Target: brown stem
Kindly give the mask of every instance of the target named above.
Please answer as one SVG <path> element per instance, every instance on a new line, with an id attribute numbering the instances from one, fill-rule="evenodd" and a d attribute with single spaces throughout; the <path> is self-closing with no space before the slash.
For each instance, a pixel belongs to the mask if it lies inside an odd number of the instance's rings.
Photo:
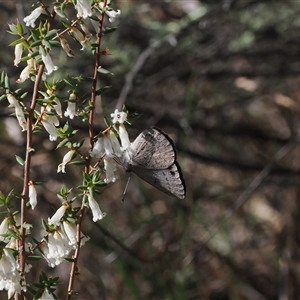
<path id="1" fill-rule="evenodd" d="M 80 20 L 81 19 L 76 19 L 78 20 L 73 21 L 70 26 L 71 27 L 69 27 L 65 29 L 59 33 L 53 38 L 51 39 L 54 40 L 65 34 L 67 32 L 71 30 L 73 26 L 74 27 Z"/>
<path id="2" fill-rule="evenodd" d="M 21 220 L 20 239 L 18 244 L 19 254 L 19 261 L 20 265 L 21 275 L 24 276 L 26 263 L 27 254 L 25 250 L 26 228 L 22 225 L 26 224 L 27 217 L 26 214 L 26 204 L 28 200 L 29 185 L 30 177 L 30 173 L 32 153 L 31 148 L 32 150 L 33 129 L 33 125 L 34 113 L 37 102 L 39 89 L 42 80 L 42 76 L 45 68 L 44 64 L 41 64 L 38 71 L 35 81 L 31 103 L 30 107 L 28 111 L 27 124 L 27 136 L 26 151 L 24 169 L 23 188 L 22 192 L 21 207 Z M 52 26 L 56 14 L 54 10 L 50 17 L 48 25 L 48 30 L 50 30 Z M 24 299 L 24 295 L 22 291 L 21 294 L 15 294 L 15 299 L 21 300 Z"/>
<path id="3" fill-rule="evenodd" d="M 24 275 L 26 261 L 25 242 L 26 234 L 26 230 L 23 225 L 26 223 L 26 204 L 28 200 L 28 192 L 29 188 L 28 184 L 30 179 L 30 170 L 32 154 L 30 150 L 32 148 L 33 124 L 34 112 L 38 96 L 38 92 L 44 70 L 44 65 L 41 65 L 38 72 L 34 86 L 31 105 L 28 112 L 27 125 L 27 137 L 26 152 L 24 170 L 23 189 L 22 193 L 21 206 L 21 238 L 19 242 L 20 257 L 19 258 L 20 260 L 21 274 Z M 18 299 L 23 299 L 23 294 L 18 295 Z"/>
<path id="4" fill-rule="evenodd" d="M 80 210 L 78 219 L 77 228 L 77 247 L 74 254 L 71 268 L 69 281 L 68 290 L 67 300 L 71 300 L 73 289 L 75 277 L 77 273 L 77 264 L 80 252 L 81 238 L 81 231 L 82 223 L 86 207 L 83 202 Z M 104 11 L 99 17 L 99 23 L 96 43 L 97 43 L 95 64 L 92 85 L 91 100 L 91 104 L 94 108 L 96 101 L 96 93 L 97 89 L 98 73 L 99 75 L 98 69 L 100 65 L 100 58 L 101 54 L 100 47 L 102 38 L 103 26 L 104 15 Z M 93 128 L 94 118 L 94 110 L 91 110 L 89 114 L 89 131 L 90 145 L 90 149 L 92 149 L 94 144 L 94 132 Z M 90 165 L 90 155 L 86 160 L 85 169 L 85 173 L 89 173 Z M 105 0 L 103 6 L 106 7 L 106 0 Z"/>

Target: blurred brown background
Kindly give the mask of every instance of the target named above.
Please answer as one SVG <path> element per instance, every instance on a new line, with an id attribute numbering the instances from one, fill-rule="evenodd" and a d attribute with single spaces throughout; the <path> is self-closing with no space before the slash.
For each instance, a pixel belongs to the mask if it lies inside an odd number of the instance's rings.
<path id="1" fill-rule="evenodd" d="M 118 183 L 106 188 L 97 199 L 107 216 L 95 225 L 89 213 L 85 218 L 83 232 L 92 238 L 82 249 L 75 288 L 79 293 L 78 299 L 187 299 L 220 300 L 235 299 L 274 300 L 300 299 L 300 254 L 299 149 L 297 138 L 300 127 L 300 1 L 162 1 L 114 1 L 114 7 L 121 9 L 121 18 L 116 22 L 119 28 L 115 33 L 104 37 L 102 48 L 109 47 L 110 55 L 102 58 L 102 66 L 115 74 L 101 78 L 101 85 L 113 85 L 108 93 L 103 96 L 97 108 L 97 131 L 104 128 L 103 117 L 113 112 L 117 104 L 124 101 L 129 111 L 143 114 L 133 125 L 130 134 L 132 139 L 149 126 L 156 125 L 169 134 L 178 148 L 178 159 L 183 171 L 187 187 L 187 196 L 184 202 L 164 195 L 133 175 L 124 205 L 121 199 L 127 176 L 120 167 Z M 53 151 L 58 143 L 49 142 L 47 133 L 36 136 L 32 172 L 33 179 L 46 181 L 39 189 L 38 207 L 28 215 L 32 222 L 51 216 L 60 203 L 56 196 L 63 182 L 76 193 L 76 188 L 81 182 L 80 169 L 67 165 L 66 174 L 57 174 L 56 169 L 67 149 Z M 9 133 L 13 128 L 8 117 L 11 112 L 5 100 L 1 104 L 0 187 L 3 193 L 13 188 L 21 192 L 22 170 L 15 160 L 14 155 L 24 156 L 24 138 L 13 139 Z M 1 69 L 9 74 L 13 86 L 23 66 L 13 67 L 13 48 L 7 46 L 14 39 L 6 33 L 7 25 L 29 13 L 30 5 L 21 1 L 0 1 L 0 13 Z M 93 60 L 88 50 L 80 51 L 81 46 L 67 37 L 77 56 L 73 59 L 60 52 L 53 58 L 60 69 L 53 76 L 77 75 L 92 76 Z M 37 270 L 45 269 L 54 276 L 62 276 L 57 299 L 65 299 L 70 264 L 66 262 L 54 270 L 39 264 Z M 70 124 L 79 130 L 81 139 L 88 137 L 87 128 L 74 118 Z M 82 94 L 89 94 L 90 86 L 82 84 Z M 37 239 L 43 232 L 36 232 Z"/>

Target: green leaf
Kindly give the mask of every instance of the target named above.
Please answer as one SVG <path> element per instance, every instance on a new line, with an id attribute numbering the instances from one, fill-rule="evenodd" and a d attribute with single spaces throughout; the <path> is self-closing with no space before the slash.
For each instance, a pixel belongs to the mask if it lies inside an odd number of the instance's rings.
<path id="1" fill-rule="evenodd" d="M 42 272 L 40 276 L 39 275 L 39 279 L 40 283 L 43 283 L 43 281 L 47 281 L 48 279 L 47 274 L 46 276 L 45 272 Z"/>
<path id="2" fill-rule="evenodd" d="M 1 85 L 3 85 L 5 76 L 6 74 L 3 70 L 1 73 L 1 79 L 0 77 Z"/>
<path id="3" fill-rule="evenodd" d="M 18 21 L 17 20 L 17 25 L 16 26 L 17 32 L 19 35 L 23 35 L 24 33 L 23 27 L 21 23 Z"/>
<path id="4" fill-rule="evenodd" d="M 100 182 L 94 184 L 98 187 L 104 187 L 108 185 L 107 183 L 103 182 L 98 181 Z"/>
<path id="5" fill-rule="evenodd" d="M 52 48 L 51 43 L 47 40 L 43 40 L 43 44 L 49 49 L 51 49 Z"/>
<path id="6" fill-rule="evenodd" d="M 44 292 L 44 288 L 39 290 L 34 294 L 34 296 L 33 300 L 39 300 L 42 296 Z"/>
<path id="7" fill-rule="evenodd" d="M 66 14 L 64 13 L 63 8 L 63 4 L 65 7 L 64 3 L 62 3 L 61 8 L 60 10 L 59 8 L 55 10 L 58 16 L 60 16 L 62 18 L 68 19 Z"/>
<path id="8" fill-rule="evenodd" d="M 74 259 L 69 257 L 64 257 L 65 260 L 69 262 L 74 262 Z"/>
<path id="9" fill-rule="evenodd" d="M 20 238 L 19 237 L 17 233 L 11 229 L 8 229 L 7 234 L 8 232 L 8 235 L 16 239 Z"/>
<path id="10" fill-rule="evenodd" d="M 52 40 L 50 42 L 49 40 L 49 44 L 52 46 L 50 47 L 61 47 L 60 41 L 59 43 L 57 40 Z"/>
<path id="11" fill-rule="evenodd" d="M 103 32 L 104 34 L 108 34 L 113 32 L 117 29 L 119 28 L 117 27 L 106 27 L 104 31 Z"/>
<path id="12" fill-rule="evenodd" d="M 85 185 L 81 185 L 76 188 L 79 189 L 81 191 L 85 191 L 86 190 L 86 186 Z"/>
<path id="13" fill-rule="evenodd" d="M 95 109 L 95 107 L 96 106 L 90 105 L 84 107 L 85 112 L 89 112 Z M 85 116 L 83 113 L 81 116 L 85 117 Z"/>
<path id="14" fill-rule="evenodd" d="M 96 89 L 96 95 L 101 95 L 107 92 L 111 87 L 112 86 L 105 86 L 101 88 L 100 87 L 97 91 Z"/>
<path id="15" fill-rule="evenodd" d="M 28 94 L 28 92 L 23 93 L 20 97 L 22 99 L 24 99 Z"/>
<path id="16" fill-rule="evenodd" d="M 31 152 L 35 152 L 35 149 L 33 148 L 29 148 L 26 150 L 30 153 Z"/>
<path id="17" fill-rule="evenodd" d="M 88 183 L 92 181 L 92 179 L 90 175 L 84 172 L 83 173 L 83 177 L 86 183 Z"/>
<path id="18" fill-rule="evenodd" d="M 8 24 L 10 31 L 8 32 L 14 35 L 19 35 L 17 27 L 15 24 Z"/>
<path id="19" fill-rule="evenodd" d="M 33 184 L 36 185 L 42 185 L 46 182 L 44 181 L 34 181 Z"/>
<path id="20" fill-rule="evenodd" d="M 37 127 L 33 130 L 33 134 L 36 135 L 42 134 L 44 132 L 41 130 L 42 129 Z"/>
<path id="21" fill-rule="evenodd" d="M 69 140 L 70 139 L 66 138 L 60 142 L 57 146 L 56 149 L 60 148 L 68 144 L 69 142 Z"/>
<path id="22" fill-rule="evenodd" d="M 71 223 L 74 224 L 76 224 L 76 220 L 78 220 L 76 218 L 68 217 L 67 216 L 66 220 Z"/>
<path id="23" fill-rule="evenodd" d="M 25 223 L 21 226 L 26 229 L 30 229 L 33 228 L 32 224 L 28 223 Z"/>
<path id="24" fill-rule="evenodd" d="M 85 165 L 85 160 L 80 160 L 76 161 L 72 161 L 68 163 L 71 165 L 71 164 L 74 165 Z"/>
<path id="25" fill-rule="evenodd" d="M 20 156 L 16 155 L 15 155 L 17 162 L 22 166 L 24 166 L 25 162 Z"/>
<path id="26" fill-rule="evenodd" d="M 84 140 L 82 140 L 82 141 L 74 143 L 73 142 L 73 146 L 72 144 L 73 148 L 79 149 L 80 148 L 81 148 L 84 143 Z"/>
<path id="27" fill-rule="evenodd" d="M 114 74 L 106 69 L 105 69 L 101 67 L 99 67 L 97 71 L 102 74 L 107 75 L 107 74 L 114 75 Z"/>
<path id="28" fill-rule="evenodd" d="M 33 261 L 39 260 L 43 257 L 41 256 L 35 255 L 31 255 L 27 257 L 29 261 L 30 260 Z"/>
<path id="29" fill-rule="evenodd" d="M 107 127 L 108 127 L 112 124 L 110 124 L 110 120 L 106 117 L 104 117 L 104 121 Z"/>
<path id="30" fill-rule="evenodd" d="M 39 51 L 37 50 L 35 51 L 28 56 L 29 58 L 27 59 L 33 58 L 39 55 Z"/>
<path id="31" fill-rule="evenodd" d="M 33 40 L 36 41 L 40 40 L 40 31 L 37 29 L 31 29 L 31 34 L 30 38 L 31 36 Z"/>
<path id="32" fill-rule="evenodd" d="M 44 220 L 42 220 L 42 225 L 44 229 L 48 232 L 49 228 L 47 222 Z"/>
<path id="33" fill-rule="evenodd" d="M 46 40 L 50 40 L 51 39 L 57 35 L 58 30 L 54 29 L 53 29 L 49 31 L 48 32 L 45 37 Z"/>
<path id="34" fill-rule="evenodd" d="M 63 21 L 62 20 L 62 24 L 67 28 L 68 28 L 72 27 L 67 23 Z"/>
<path id="35" fill-rule="evenodd" d="M 97 16 L 93 15 L 91 16 L 89 16 L 89 18 L 95 21 L 99 22 L 99 20 Z M 96 7 L 97 9 L 97 6 Z"/>
<path id="36" fill-rule="evenodd" d="M 38 244 L 41 242 L 32 237 L 33 242 L 37 245 Z"/>
<path id="37" fill-rule="evenodd" d="M 36 294 L 36 290 L 31 287 L 32 286 L 27 285 L 26 287 L 27 291 L 33 295 Z"/>
<path id="38" fill-rule="evenodd" d="M 5 94 L 4 94 L 0 96 L 0 102 L 6 99 L 7 98 Z"/>
<path id="39" fill-rule="evenodd" d="M 32 48 L 42 45 L 42 41 L 40 40 L 36 40 L 38 41 L 33 42 L 31 45 Z"/>
<path id="40" fill-rule="evenodd" d="M 10 46 L 17 46 L 15 45 L 22 43 L 24 41 L 21 37 L 21 39 L 16 40 L 13 42 L 8 45 Z"/>
<path id="41" fill-rule="evenodd" d="M 44 49 L 45 48 L 40 46 L 39 49 L 42 55 L 45 56 L 47 55 L 47 51 Z"/>
<path id="42" fill-rule="evenodd" d="M 10 90 L 10 86 L 9 77 L 8 78 L 7 74 L 5 74 L 4 83 L 4 85 L 6 90 Z"/>

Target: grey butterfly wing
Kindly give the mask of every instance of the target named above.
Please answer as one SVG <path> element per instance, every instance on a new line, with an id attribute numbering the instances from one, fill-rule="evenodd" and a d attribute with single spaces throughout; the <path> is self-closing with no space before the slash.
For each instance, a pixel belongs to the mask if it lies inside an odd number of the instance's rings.
<path id="1" fill-rule="evenodd" d="M 131 166 L 131 171 L 133 172 L 142 179 L 158 189 L 168 195 L 177 197 L 184 200 L 186 191 L 184 182 L 179 165 L 176 162 L 167 168 L 159 170 L 153 169 L 146 169 L 136 166 Z"/>
<path id="2" fill-rule="evenodd" d="M 171 139 L 164 133 L 160 129 L 152 127 L 143 131 L 135 140 L 131 145 L 128 150 L 129 157 L 130 161 L 130 165 L 136 166 L 140 166 L 149 169 L 164 169 L 169 167 L 175 162 L 176 156 L 175 149 Z"/>

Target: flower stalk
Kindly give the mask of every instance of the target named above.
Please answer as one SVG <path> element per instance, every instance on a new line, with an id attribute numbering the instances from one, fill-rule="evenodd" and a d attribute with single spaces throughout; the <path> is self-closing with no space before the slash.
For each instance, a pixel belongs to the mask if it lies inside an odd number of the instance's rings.
<path id="1" fill-rule="evenodd" d="M 100 60 L 101 52 L 100 48 L 102 39 L 103 31 L 103 24 L 105 12 L 103 11 L 99 18 L 99 23 L 98 27 L 96 44 L 97 44 L 95 51 L 95 62 L 93 78 L 92 83 L 91 100 L 90 101 L 92 106 L 95 106 L 96 101 L 97 89 L 98 73 L 99 75 L 98 69 L 100 66 Z M 76 272 L 78 259 L 80 253 L 81 237 L 81 229 L 82 223 L 86 208 L 84 204 L 82 204 L 79 214 L 77 226 L 77 233 L 76 237 L 77 243 L 77 247 L 74 254 L 73 259 L 70 275 L 68 289 L 68 295 L 67 299 L 70 300 L 72 294 Z M 94 121 L 94 110 L 89 111 L 89 120 L 88 118 L 89 129 L 90 149 L 93 149 L 94 143 L 94 131 L 93 127 Z M 85 173 L 89 175 L 90 163 L 91 158 L 89 155 L 85 163 Z M 107 0 L 104 0 L 104 8 L 107 4 Z"/>

